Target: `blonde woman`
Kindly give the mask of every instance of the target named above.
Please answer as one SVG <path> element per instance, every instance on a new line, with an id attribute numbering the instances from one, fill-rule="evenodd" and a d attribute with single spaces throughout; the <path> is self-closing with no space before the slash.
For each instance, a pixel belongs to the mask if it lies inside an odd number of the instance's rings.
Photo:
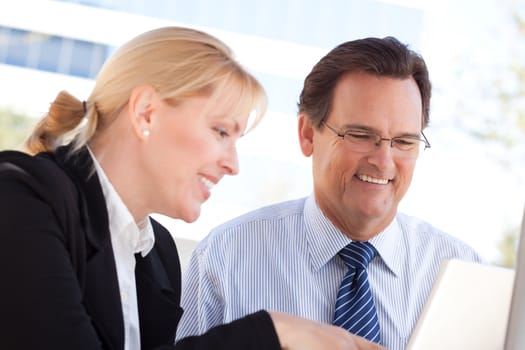
<path id="1" fill-rule="evenodd" d="M 156 212 L 191 223 L 199 217 L 201 204 L 209 198 L 211 189 L 225 175 L 235 175 L 239 169 L 235 142 L 246 131 L 250 112 L 255 111 L 255 125 L 265 113 L 266 96 L 260 84 L 234 60 L 228 47 L 208 34 L 187 28 L 169 27 L 146 32 L 123 45 L 105 64 L 88 99 L 83 101 L 61 91 L 27 141 L 27 153 L 8 151 L 0 152 L 0 243 L 3 251 L 0 255 L 0 349 L 124 349 L 129 350 L 163 348 L 190 349 L 304 349 L 373 348 L 362 340 L 341 330 L 284 314 L 261 311 L 210 331 L 202 336 L 183 339 L 174 346 L 177 325 L 183 312 L 180 306 L 180 265 L 176 247 L 168 231 L 148 216 Z"/>

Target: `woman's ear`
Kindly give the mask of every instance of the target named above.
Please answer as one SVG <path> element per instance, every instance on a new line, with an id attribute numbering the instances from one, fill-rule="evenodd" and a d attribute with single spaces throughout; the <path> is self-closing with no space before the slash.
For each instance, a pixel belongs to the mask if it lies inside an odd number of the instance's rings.
<path id="1" fill-rule="evenodd" d="M 137 136 L 141 139 L 147 139 L 151 133 L 152 115 L 153 107 L 156 91 L 151 85 L 141 85 L 134 88 L 131 93 L 128 103 L 128 106 L 130 121 Z"/>
<path id="2" fill-rule="evenodd" d="M 308 117 L 304 114 L 300 114 L 298 118 L 298 131 L 301 150 L 304 155 L 308 157 L 312 155 L 313 151 L 313 145 L 314 129 Z"/>

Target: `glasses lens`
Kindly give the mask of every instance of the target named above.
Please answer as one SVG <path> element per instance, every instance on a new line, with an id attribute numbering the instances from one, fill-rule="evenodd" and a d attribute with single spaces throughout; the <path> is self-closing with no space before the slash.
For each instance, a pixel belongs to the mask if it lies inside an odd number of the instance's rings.
<path id="1" fill-rule="evenodd" d="M 394 149 L 397 150 L 399 155 L 404 157 L 411 158 L 415 158 L 424 150 L 425 146 L 425 142 L 420 139 L 408 137 L 401 137 L 397 138 L 393 138 L 392 142 Z"/>
<path id="2" fill-rule="evenodd" d="M 425 140 L 415 137 L 410 136 L 402 137 L 395 137 L 391 139 L 383 138 L 377 134 L 364 131 L 354 130 L 350 130 L 340 134 L 336 129 L 324 122 L 323 123 L 328 128 L 349 143 L 354 151 L 359 152 L 371 152 L 378 148 L 383 140 L 390 142 L 390 146 L 396 151 L 396 155 L 409 158 L 416 158 L 422 150 L 426 148 L 426 144 Z"/>
<path id="3" fill-rule="evenodd" d="M 364 132 L 354 131 L 349 132 L 345 133 L 344 137 L 352 146 L 355 151 L 362 152 L 369 152 L 375 149 L 378 141 L 378 136 L 374 134 Z"/>
<path id="4" fill-rule="evenodd" d="M 403 137 L 397 137 L 392 140 L 393 146 L 398 149 L 404 151 L 411 151 L 418 150 L 422 147 L 424 146 L 424 142 L 421 140 L 415 138 Z"/>

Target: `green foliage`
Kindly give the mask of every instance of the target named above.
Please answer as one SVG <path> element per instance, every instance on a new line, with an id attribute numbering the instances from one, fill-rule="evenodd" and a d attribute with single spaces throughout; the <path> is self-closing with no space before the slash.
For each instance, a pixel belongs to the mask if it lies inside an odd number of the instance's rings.
<path id="1" fill-rule="evenodd" d="M 514 30 L 513 36 L 515 44 L 510 55 L 510 64 L 507 68 L 510 74 L 506 75 L 501 75 L 508 79 L 514 77 L 516 84 L 515 89 L 511 92 L 500 89 L 496 95 L 499 99 L 501 112 L 501 117 L 512 120 L 511 124 L 507 124 L 500 119 L 493 120 L 492 124 L 486 123 L 487 127 L 492 125 L 492 130 L 482 135 L 478 135 L 479 138 L 485 140 L 492 140 L 498 142 L 508 150 L 508 154 L 507 164 L 511 165 L 510 170 L 515 163 L 522 164 L 521 160 L 524 154 L 523 141 L 525 137 L 525 48 L 525 12 L 519 10 L 519 1 L 515 0 L 509 2 L 508 14 L 510 14 L 509 20 Z M 519 227 L 504 231 L 498 246 L 500 257 L 495 263 L 502 266 L 509 267 L 514 267 L 516 258 Z M 522 167 L 516 167 L 519 176 L 521 176 Z M 499 126 L 504 124 L 504 128 Z"/>
<path id="2" fill-rule="evenodd" d="M 498 247 L 500 254 L 500 258 L 495 263 L 495 264 L 506 267 L 514 267 L 515 262 L 516 258 L 517 245 L 518 241 L 518 233 L 519 229 L 515 228 L 507 231 L 503 235 L 503 236 L 498 245 Z"/>
<path id="3" fill-rule="evenodd" d="M 479 46 L 477 42 L 467 43 L 457 56 L 456 63 L 455 81 L 461 87 L 457 90 L 454 111 L 455 123 L 468 134 L 477 139 L 499 150 L 493 154 L 496 160 L 505 165 L 511 170 L 513 162 L 525 160 L 525 149 L 522 145 L 525 138 L 525 13 L 521 11 L 520 2 L 515 0 L 503 0 L 501 4 L 501 12 L 508 19 L 498 27 L 488 26 L 484 28 L 485 32 L 478 35 L 486 37 L 486 45 L 497 47 L 501 50 L 507 50 L 506 55 L 488 54 L 482 59 L 475 55 Z M 461 92 L 468 92 L 468 95 L 462 95 Z"/>
<path id="4" fill-rule="evenodd" d="M 35 118 L 23 114 L 17 113 L 5 109 L 0 111 L 0 150 L 11 149 L 20 149 L 25 139 L 26 139 L 36 122 Z"/>

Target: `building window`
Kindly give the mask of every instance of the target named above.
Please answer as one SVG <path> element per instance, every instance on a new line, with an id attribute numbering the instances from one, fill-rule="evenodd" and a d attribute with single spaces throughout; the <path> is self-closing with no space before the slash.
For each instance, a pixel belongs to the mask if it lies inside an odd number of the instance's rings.
<path id="1" fill-rule="evenodd" d="M 4 54 L 5 63 L 13 65 L 23 66 L 27 66 L 27 61 L 29 54 L 29 45 L 27 45 L 28 39 L 27 32 L 21 30 L 13 29 L 9 31 L 9 29 L 2 32 L 2 39 L 1 43 Z"/>
<path id="2" fill-rule="evenodd" d="M 95 78 L 109 54 L 110 50 L 109 46 L 86 41 L 67 38 L 0 26 L 0 63 L 58 73 L 86 78 Z"/>

